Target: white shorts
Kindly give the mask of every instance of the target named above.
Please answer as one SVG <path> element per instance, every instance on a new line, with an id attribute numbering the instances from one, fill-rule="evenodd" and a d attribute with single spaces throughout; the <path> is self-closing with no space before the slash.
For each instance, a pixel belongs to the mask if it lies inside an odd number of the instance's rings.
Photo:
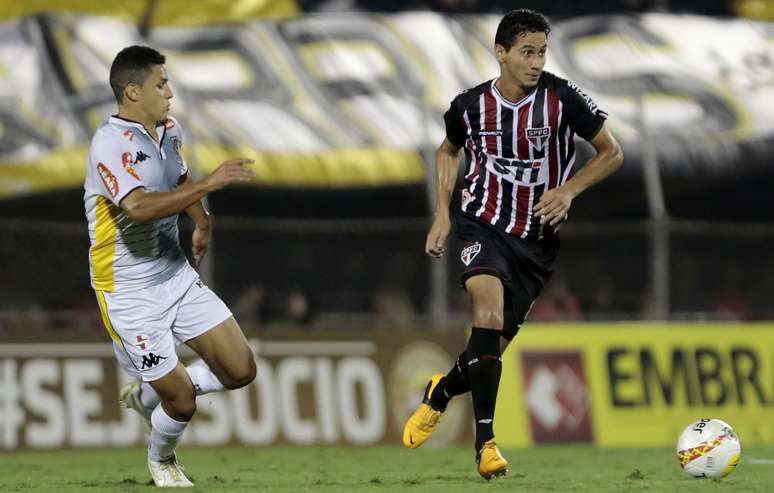
<path id="1" fill-rule="evenodd" d="M 232 315 L 224 303 L 201 281 L 197 272 L 186 262 L 185 266 L 164 283 L 132 291 L 112 292 L 96 291 L 104 324 L 113 340 L 114 350 L 117 360 L 127 373 L 144 381 L 154 381 L 164 376 L 176 367 L 178 359 L 175 349 L 176 345 L 187 341 L 215 327 Z"/>

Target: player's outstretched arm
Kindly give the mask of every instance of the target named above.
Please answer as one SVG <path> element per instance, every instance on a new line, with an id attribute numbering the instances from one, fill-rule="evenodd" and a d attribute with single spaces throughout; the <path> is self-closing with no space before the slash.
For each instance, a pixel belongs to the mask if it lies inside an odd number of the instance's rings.
<path id="1" fill-rule="evenodd" d="M 585 190 L 608 176 L 622 165 L 624 157 L 619 144 L 605 126 L 603 125 L 590 142 L 596 151 L 596 155 L 570 179 L 562 186 L 549 190 L 543 194 L 534 209 L 542 224 L 548 223 L 553 226 L 564 220 L 569 210 L 572 200 Z"/>
<path id="2" fill-rule="evenodd" d="M 450 230 L 449 206 L 452 193 L 456 184 L 459 164 L 459 153 L 460 149 L 445 138 L 436 153 L 436 207 L 434 220 L 427 237 L 425 250 L 428 255 L 439 259 L 443 254 L 445 242 Z"/>
<path id="3" fill-rule="evenodd" d="M 225 161 L 212 173 L 203 179 L 169 192 L 148 192 L 142 187 L 135 189 L 122 199 L 120 206 L 131 219 L 138 222 L 149 222 L 180 213 L 209 193 L 216 191 L 235 183 L 252 181 L 254 175 L 253 171 L 246 166 L 254 161 L 247 159 L 238 158 Z"/>

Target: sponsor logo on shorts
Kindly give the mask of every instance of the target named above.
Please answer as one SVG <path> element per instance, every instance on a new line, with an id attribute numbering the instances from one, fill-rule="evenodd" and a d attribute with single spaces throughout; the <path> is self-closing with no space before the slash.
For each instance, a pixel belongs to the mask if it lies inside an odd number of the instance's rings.
<path id="1" fill-rule="evenodd" d="M 149 340 L 147 336 L 143 334 L 141 335 L 136 336 L 136 340 L 135 347 L 136 347 L 141 350 L 145 350 L 146 348 L 146 344 Z"/>
<path id="2" fill-rule="evenodd" d="M 160 356 L 155 354 L 151 352 L 151 353 L 142 356 L 142 363 L 141 370 L 148 369 L 159 364 L 163 360 L 167 359 L 167 357 Z"/>
<path id="3" fill-rule="evenodd" d="M 119 186 L 118 182 L 116 178 L 112 173 L 104 164 L 100 162 L 97 167 L 100 177 L 107 190 L 114 199 L 119 191 Z"/>
<path id="4" fill-rule="evenodd" d="M 466 208 L 469 203 L 473 200 L 473 197 L 471 193 L 467 189 L 463 189 L 462 194 L 462 209 Z"/>
<path id="5" fill-rule="evenodd" d="M 473 260 L 480 252 L 482 247 L 478 241 L 465 247 L 461 252 L 461 261 L 468 267 Z"/>
<path id="6" fill-rule="evenodd" d="M 550 127 L 541 127 L 539 128 L 527 128 L 525 131 L 526 137 L 532 147 L 539 151 L 542 150 L 549 137 L 550 133 Z"/>

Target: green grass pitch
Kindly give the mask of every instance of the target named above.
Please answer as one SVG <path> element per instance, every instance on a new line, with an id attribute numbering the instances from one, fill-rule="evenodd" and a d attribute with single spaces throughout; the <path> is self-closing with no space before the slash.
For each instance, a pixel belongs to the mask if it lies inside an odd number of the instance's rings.
<path id="1" fill-rule="evenodd" d="M 512 468 L 507 476 L 488 483 L 479 477 L 475 469 L 472 447 L 407 449 L 395 447 L 321 447 L 299 448 L 287 447 L 192 449 L 183 446 L 178 454 L 197 487 L 187 491 L 226 492 L 372 492 L 429 493 L 513 491 L 536 492 L 546 491 L 631 492 L 769 492 L 774 490 L 774 448 L 743 448 L 741 462 L 736 471 L 722 481 L 692 479 L 681 472 L 673 450 L 601 450 L 584 446 L 541 447 L 528 450 L 502 450 Z M 47 452 L 0 452 L 0 492 L 128 492 L 153 491 L 145 462 L 145 449 L 102 449 Z"/>

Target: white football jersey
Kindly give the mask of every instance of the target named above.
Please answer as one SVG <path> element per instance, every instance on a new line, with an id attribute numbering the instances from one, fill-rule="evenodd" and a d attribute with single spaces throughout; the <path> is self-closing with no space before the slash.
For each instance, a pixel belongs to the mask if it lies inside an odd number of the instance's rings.
<path id="1" fill-rule="evenodd" d="M 134 189 L 142 186 L 149 192 L 164 192 L 173 190 L 189 169 L 181 155 L 182 133 L 177 120 L 170 118 L 156 129 L 159 141 L 154 141 L 140 123 L 112 116 L 97 129 L 90 145 L 84 189 L 84 200 L 91 247 L 89 254 L 91 284 L 94 289 L 109 292 L 141 288 L 157 284 L 170 278 L 187 262 L 179 245 L 177 215 L 142 224 L 132 221 L 120 207 L 121 200 Z"/>

